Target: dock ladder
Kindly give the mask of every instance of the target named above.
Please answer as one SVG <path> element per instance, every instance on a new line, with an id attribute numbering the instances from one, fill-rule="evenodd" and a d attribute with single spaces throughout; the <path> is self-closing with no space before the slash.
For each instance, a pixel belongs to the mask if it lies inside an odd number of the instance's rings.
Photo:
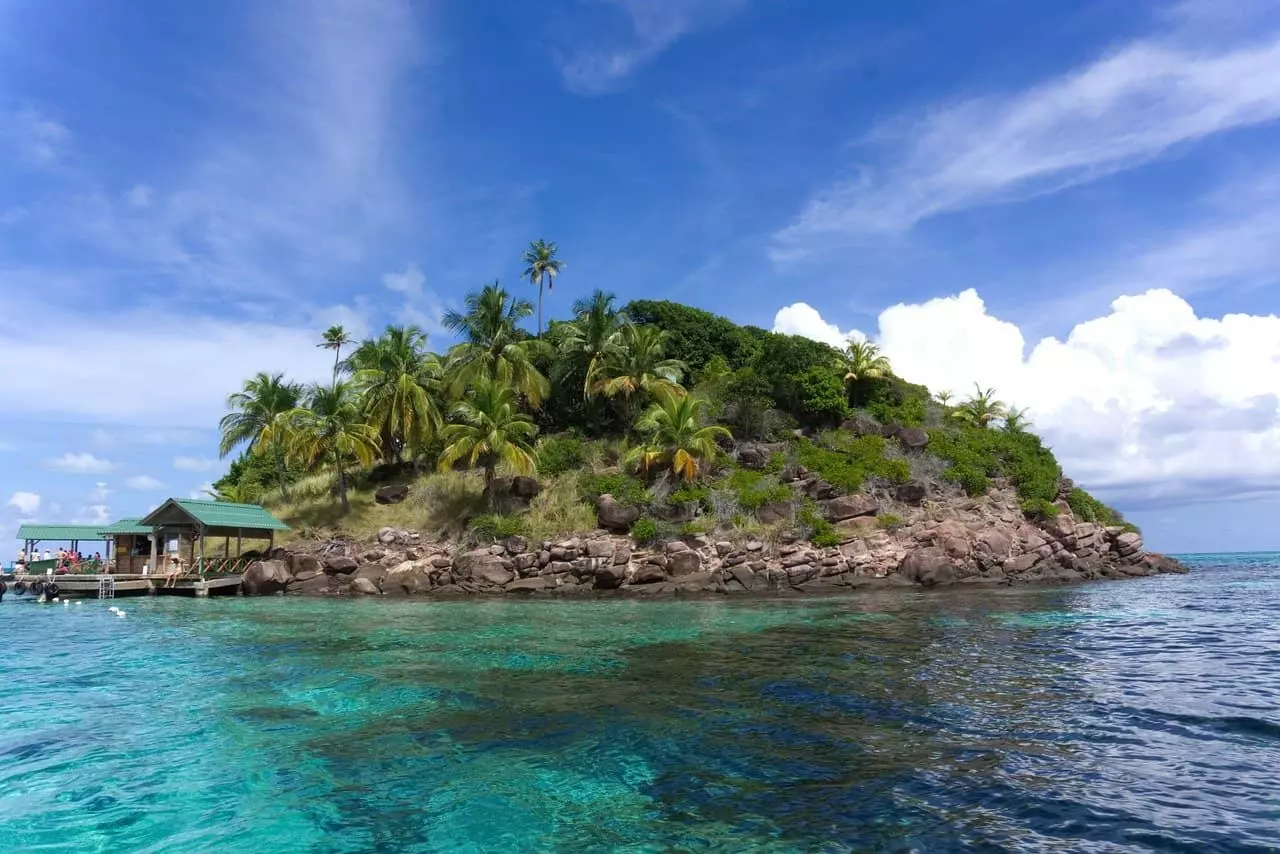
<path id="1" fill-rule="evenodd" d="M 108 575 L 99 577 L 98 599 L 115 599 L 115 577 Z"/>

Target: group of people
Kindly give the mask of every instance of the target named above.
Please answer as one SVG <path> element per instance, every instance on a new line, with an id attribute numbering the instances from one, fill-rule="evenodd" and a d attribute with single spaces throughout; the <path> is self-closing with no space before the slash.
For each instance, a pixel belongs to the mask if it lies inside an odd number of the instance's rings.
<path id="1" fill-rule="evenodd" d="M 101 553 L 95 552 L 91 558 L 86 559 L 84 555 L 78 551 L 59 548 L 55 554 L 46 548 L 42 556 L 38 549 L 33 548 L 29 551 L 20 550 L 15 561 L 15 570 L 22 571 L 39 561 L 56 561 L 50 571 L 54 574 L 63 574 L 77 571 L 83 563 L 89 562 L 95 567 L 100 567 L 102 563 Z"/>

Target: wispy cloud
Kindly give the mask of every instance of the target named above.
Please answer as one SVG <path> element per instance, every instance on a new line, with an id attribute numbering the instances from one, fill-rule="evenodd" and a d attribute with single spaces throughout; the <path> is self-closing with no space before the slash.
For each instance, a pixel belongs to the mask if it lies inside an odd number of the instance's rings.
<path id="1" fill-rule="evenodd" d="M 31 166 L 42 167 L 52 165 L 63 153 L 71 137 L 70 130 L 60 122 L 32 107 L 25 107 L 6 116 L 0 116 L 0 138 L 4 139 L 18 159 Z"/>
<path id="2" fill-rule="evenodd" d="M 5 505 L 14 508 L 21 516 L 30 517 L 38 512 L 42 502 L 42 498 L 40 494 L 27 491 L 18 491 L 13 493 Z"/>
<path id="3" fill-rule="evenodd" d="M 188 456 L 176 456 L 173 461 L 173 468 L 180 471 L 195 472 L 209 472 L 217 470 L 223 465 L 221 461 L 211 458 Z"/>
<path id="4" fill-rule="evenodd" d="M 140 491 L 152 491 L 159 490 L 164 488 L 164 484 L 158 480 L 150 476 L 144 475 L 140 475 L 127 478 L 124 482 L 125 487 L 131 490 Z"/>
<path id="5" fill-rule="evenodd" d="M 625 15 L 626 23 L 621 32 L 610 36 L 597 35 L 591 41 L 598 46 L 570 53 L 561 58 L 560 67 L 567 86 L 579 94 L 598 95 L 612 90 L 634 71 L 654 58 L 689 33 L 721 23 L 744 7 L 747 0 L 606 0 L 608 6 L 614 7 L 614 15 Z"/>
<path id="6" fill-rule="evenodd" d="M 920 115 L 884 125 L 866 141 L 873 161 L 813 197 L 794 221 L 776 234 L 771 254 L 776 261 L 799 260 L 821 250 L 874 235 L 904 231 L 927 218 L 980 205 L 1023 199 L 1085 183 L 1151 161 L 1183 145 L 1217 134 L 1280 119 L 1280 31 L 1259 32 L 1218 45 L 1198 44 L 1194 32 L 1181 26 L 1150 39 L 1133 42 L 1088 65 L 1021 91 L 936 106 Z"/>
<path id="7" fill-rule="evenodd" d="M 113 470 L 114 464 L 107 460 L 98 458 L 89 453 L 76 453 L 68 452 L 59 457 L 46 461 L 46 467 L 56 471 L 74 474 L 104 474 Z"/>

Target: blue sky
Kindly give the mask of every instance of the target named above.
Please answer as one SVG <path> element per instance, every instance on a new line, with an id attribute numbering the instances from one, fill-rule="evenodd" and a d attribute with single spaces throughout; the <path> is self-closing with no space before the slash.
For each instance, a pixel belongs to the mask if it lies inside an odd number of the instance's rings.
<path id="1" fill-rule="evenodd" d="M 0 537 L 25 519 L 94 521 L 142 512 L 167 495 L 187 495 L 221 474 L 213 429 L 226 394 L 257 369 L 285 370 L 302 380 L 327 375 L 327 355 L 313 346 L 317 330 L 335 321 L 362 332 L 399 320 L 422 323 L 444 347 L 436 318 L 469 290 L 496 278 L 518 289 L 519 251 L 534 236 L 557 240 L 568 263 L 546 310 L 553 316 L 590 289 L 694 303 L 740 321 L 838 341 L 849 333 L 875 337 L 907 378 L 962 392 L 977 380 L 1024 406 L 1077 478 L 1130 512 L 1154 546 L 1171 550 L 1280 547 L 1272 520 L 1280 502 L 1280 322 L 1273 315 L 1280 300 L 1280 9 L 1267 2 L 819 2 L 815 0 L 583 0 L 473 3 L 388 0 L 100 4 L 89 0 L 0 0 L 0 399 Z"/>

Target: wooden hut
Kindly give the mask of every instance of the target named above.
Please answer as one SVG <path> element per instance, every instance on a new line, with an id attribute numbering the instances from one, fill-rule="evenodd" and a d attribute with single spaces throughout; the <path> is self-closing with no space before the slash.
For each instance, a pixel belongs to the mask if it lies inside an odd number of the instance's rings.
<path id="1" fill-rule="evenodd" d="M 241 571 L 244 539 L 265 539 L 271 548 L 277 531 L 288 531 L 289 527 L 258 505 L 194 499 L 169 499 L 129 528 L 133 530 L 147 529 L 150 542 L 167 561 L 174 554 L 182 558 L 184 573 L 196 573 L 201 575 Z M 222 541 L 221 556 L 215 554 L 218 539 Z"/>

